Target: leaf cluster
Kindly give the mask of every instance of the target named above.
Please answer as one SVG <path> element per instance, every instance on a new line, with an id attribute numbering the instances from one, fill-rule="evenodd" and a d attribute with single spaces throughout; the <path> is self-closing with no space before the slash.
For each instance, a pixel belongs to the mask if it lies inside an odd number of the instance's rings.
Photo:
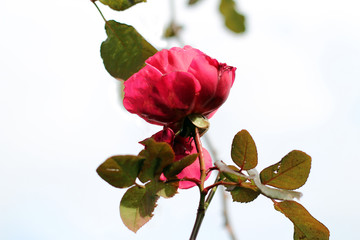
<path id="1" fill-rule="evenodd" d="M 120 215 L 125 225 L 131 230 L 135 232 L 152 218 L 156 203 L 159 197 L 169 198 L 174 196 L 178 191 L 179 180 L 176 175 L 180 173 L 183 169 L 193 163 L 197 159 L 197 154 L 189 155 L 175 162 L 175 155 L 173 150 L 169 144 L 164 142 L 157 142 L 150 137 L 141 143 L 146 147 L 137 155 L 121 155 L 110 157 L 97 168 L 97 172 L 101 178 L 113 186 L 119 188 L 129 188 L 124 195 L 120 203 Z M 166 181 L 161 179 L 163 174 L 166 178 Z M 144 185 L 137 184 L 137 181 L 143 183 Z"/>
<path id="2" fill-rule="evenodd" d="M 298 192 L 291 191 L 304 185 L 309 175 L 311 166 L 311 157 L 302 151 L 294 150 L 289 153 L 278 162 L 264 169 L 258 174 L 253 174 L 258 162 L 257 148 L 253 139 L 247 130 L 242 130 L 236 134 L 232 142 L 231 157 L 236 166 L 231 166 L 221 165 L 219 169 L 222 175 L 223 183 L 231 194 L 233 201 L 236 202 L 248 203 L 254 200 L 261 194 L 272 199 L 275 209 L 281 212 L 294 223 L 294 239 L 329 239 L 329 230 L 320 222 L 310 215 L 304 207 L 297 202 L 289 200 L 289 195 L 292 198 L 297 196 Z M 248 175 L 244 175 L 243 171 L 247 171 Z M 274 199 L 284 200 L 279 202 Z"/>

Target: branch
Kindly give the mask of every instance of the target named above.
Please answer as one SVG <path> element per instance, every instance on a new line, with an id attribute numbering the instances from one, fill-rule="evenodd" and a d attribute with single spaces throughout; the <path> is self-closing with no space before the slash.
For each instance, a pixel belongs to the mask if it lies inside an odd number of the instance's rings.
<path id="1" fill-rule="evenodd" d="M 234 233 L 229 219 L 229 215 L 227 210 L 226 193 L 223 189 L 222 191 L 223 191 L 222 197 L 223 201 L 223 214 L 225 222 L 225 227 L 229 234 L 232 240 L 236 240 L 236 237 Z M 217 153 L 210 140 L 208 136 L 206 134 L 204 137 L 207 144 L 207 146 L 213 157 L 213 161 L 217 163 L 218 159 Z M 216 191 L 216 188 L 215 189 Z"/>
<path id="2" fill-rule="evenodd" d="M 197 127 L 195 127 L 194 132 L 195 132 L 195 136 L 194 136 L 196 148 L 199 154 L 199 158 L 200 172 L 201 176 L 200 177 L 200 196 L 199 205 L 198 207 L 196 219 L 194 225 L 190 238 L 190 240 L 195 240 L 199 231 L 201 225 L 204 218 L 206 209 L 205 206 L 205 198 L 207 193 L 204 189 L 204 184 L 206 176 L 206 170 L 204 156 L 199 132 Z"/>

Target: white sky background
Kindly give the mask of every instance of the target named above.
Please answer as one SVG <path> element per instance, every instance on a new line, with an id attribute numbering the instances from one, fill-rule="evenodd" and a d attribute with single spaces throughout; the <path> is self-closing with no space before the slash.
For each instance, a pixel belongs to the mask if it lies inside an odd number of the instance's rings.
<path id="1" fill-rule="evenodd" d="M 117 83 L 104 69 L 99 52 L 100 43 L 106 38 L 103 21 L 90 1 L 4 1 L 0 8 L 0 195 L 0 239 L 10 240 L 117 239 L 188 239 L 194 222 L 198 199 L 198 189 L 185 190 L 170 200 L 161 199 L 152 220 L 135 234 L 126 229 L 119 218 L 118 205 L 124 191 L 111 187 L 96 175 L 95 169 L 109 156 L 119 154 L 137 154 L 142 147 L 136 143 L 160 129 L 121 109 L 117 93 Z M 314 0 L 295 1 L 283 0 L 267 1 L 263 0 L 238 2 L 248 21 L 248 32 L 240 37 L 225 29 L 217 9 L 218 0 L 203 0 L 196 7 L 186 8 L 185 1 L 177 0 L 177 19 L 184 27 L 183 38 L 186 43 L 198 48 L 211 56 L 238 68 L 236 80 L 228 100 L 212 119 L 209 134 L 222 160 L 230 163 L 230 145 L 235 134 L 242 129 L 247 129 L 252 135 L 258 147 L 260 170 L 276 162 L 293 149 L 303 150 L 313 157 L 311 174 L 305 186 L 300 189 L 305 196 L 300 201 L 314 217 L 323 222 L 331 231 L 331 239 L 356 239 L 360 211 L 358 201 L 360 196 L 356 176 L 360 167 L 358 150 L 360 146 L 360 18 L 358 11 L 360 4 L 355 0 L 336 1 Z M 274 210 L 270 200 L 261 196 L 250 204 L 230 203 L 232 222 L 239 239 L 292 239 L 293 225 L 282 214 Z M 168 0 L 149 0 L 123 13 L 114 12 L 99 3 L 106 17 L 131 24 L 158 49 L 170 46 L 160 36 L 169 19 Z M 198 239 L 227 239 L 221 214 L 221 200 L 218 193 L 206 215 Z"/>

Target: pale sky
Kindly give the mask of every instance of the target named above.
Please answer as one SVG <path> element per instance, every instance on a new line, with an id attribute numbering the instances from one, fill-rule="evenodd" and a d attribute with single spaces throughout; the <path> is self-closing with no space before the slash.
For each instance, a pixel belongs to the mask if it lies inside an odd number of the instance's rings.
<path id="1" fill-rule="evenodd" d="M 120 154 L 137 154 L 141 147 L 137 142 L 147 138 L 160 129 L 125 111 L 119 104 L 117 82 L 105 71 L 99 52 L 101 42 L 106 39 L 103 21 L 91 2 L 84 0 L 44 1 L 20 1 L 3 1 L 0 11 L 0 145 L 0 213 L 0 240 L 60 240 L 85 239 L 94 240 L 131 239 L 188 239 L 194 222 L 198 199 L 198 189 L 184 190 L 173 198 L 160 200 L 153 219 L 135 234 L 126 228 L 119 217 L 118 206 L 124 191 L 110 186 L 97 175 L 95 170 L 108 156 Z M 185 43 L 197 48 L 220 61 L 237 67 L 236 79 L 228 100 L 211 120 L 211 128 L 208 133 L 222 160 L 230 164 L 230 145 L 235 134 L 242 129 L 247 129 L 256 141 L 259 157 L 258 171 L 276 162 L 293 149 L 306 151 L 313 159 L 310 176 L 305 186 L 299 189 L 304 195 L 300 202 L 315 217 L 330 229 L 331 239 L 356 240 L 360 210 L 358 200 L 360 196 L 356 182 L 357 171 L 360 167 L 358 150 L 360 145 L 360 18 L 358 11 L 360 4 L 355 0 L 336 1 L 314 0 L 297 1 L 281 0 L 237 1 L 247 18 L 248 28 L 246 35 L 238 36 L 225 29 L 217 9 L 218 0 L 203 0 L 191 9 L 186 7 L 187 0 L 177 0 L 177 19 L 184 27 L 182 38 Z M 274 210 L 271 201 L 260 195 L 254 202 L 245 204 L 229 202 L 231 219 L 236 233 L 241 240 L 270 239 L 292 239 L 293 224 L 280 213 Z M 177 45 L 161 38 L 162 32 L 169 19 L 168 0 L 150 0 L 122 13 L 115 12 L 98 3 L 107 18 L 133 25 L 149 42 L 159 49 Z M 197 239 L 229 239 L 223 227 L 220 191 L 209 208 Z"/>

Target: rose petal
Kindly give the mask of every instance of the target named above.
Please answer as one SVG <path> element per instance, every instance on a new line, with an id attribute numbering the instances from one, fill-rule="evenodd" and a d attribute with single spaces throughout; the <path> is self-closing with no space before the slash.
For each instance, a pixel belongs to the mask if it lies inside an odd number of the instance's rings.
<path id="1" fill-rule="evenodd" d="M 166 49 L 160 51 L 153 56 L 146 60 L 146 64 L 150 65 L 154 67 L 164 74 L 176 71 L 184 71 L 186 72 L 192 60 L 195 56 L 203 54 L 202 52 L 189 46 L 185 46 L 184 48 L 174 47 L 168 50 Z"/>
<path id="2" fill-rule="evenodd" d="M 186 72 L 172 72 L 162 77 L 161 84 L 153 89 L 158 91 L 156 93 L 153 97 L 160 101 L 164 103 L 171 109 L 182 110 L 180 111 L 190 112 L 194 102 L 195 98 L 199 93 L 201 89 L 201 86 L 197 80 L 190 74 Z"/>
<path id="3" fill-rule="evenodd" d="M 204 107 L 204 114 L 205 116 L 209 114 L 212 115 L 207 118 L 210 118 L 216 110 L 223 104 L 229 96 L 230 90 L 233 84 L 235 76 L 235 72 L 236 68 L 228 66 L 224 64 L 222 67 L 220 64 L 219 75 L 219 80 L 217 89 L 215 94 L 210 102 L 205 106 Z M 215 108 L 215 110 L 211 110 Z"/>
<path id="4" fill-rule="evenodd" d="M 192 138 L 184 138 L 180 136 L 176 136 L 174 140 L 174 132 L 169 128 L 165 128 L 152 136 L 153 139 L 158 142 L 162 141 L 167 142 L 171 145 L 175 153 L 175 161 L 178 161 L 184 157 L 193 154 L 197 153 L 195 142 Z M 179 179 L 184 178 L 191 178 L 195 179 L 200 180 L 200 170 L 199 157 L 192 164 L 182 170 L 177 176 Z M 205 164 L 205 168 L 208 169 L 212 166 L 212 160 L 210 155 L 208 151 L 204 148 L 203 149 L 204 158 Z M 189 181 L 179 181 L 179 189 L 187 189 L 197 185 L 193 182 Z M 163 173 L 160 177 L 161 180 L 165 181 L 166 179 Z M 209 175 L 205 178 L 208 179 Z"/>
<path id="5" fill-rule="evenodd" d="M 181 128 L 182 121 L 188 114 L 201 114 L 209 118 L 213 115 L 218 108 L 222 105 L 227 98 L 235 76 L 235 68 L 220 63 L 215 59 L 211 58 L 200 51 L 189 46 L 182 48 L 172 48 L 169 50 L 163 50 L 146 60 L 146 66 L 127 80 L 125 83 L 125 89 L 124 106 L 129 112 L 137 114 L 148 122 L 159 125 L 168 126 L 176 126 Z"/>
<path id="6" fill-rule="evenodd" d="M 181 179 L 185 177 L 190 178 L 194 178 L 200 180 L 200 176 L 201 176 L 200 172 L 200 168 L 199 159 L 197 158 L 194 163 L 193 163 L 189 166 L 183 169 L 183 171 L 176 176 Z M 212 160 L 210 155 L 208 151 L 204 148 L 203 147 L 203 151 L 205 163 L 205 168 L 208 169 L 213 166 L 212 165 Z M 180 189 L 187 189 L 195 186 L 197 185 L 193 182 L 189 181 L 180 181 L 179 186 Z M 205 180 L 209 178 L 210 174 L 208 174 Z M 195 151 L 190 154 L 198 153 L 196 151 L 196 150 Z"/>
<path id="7" fill-rule="evenodd" d="M 137 114 L 142 117 L 146 120 L 146 114 L 149 113 L 160 116 L 166 116 L 166 112 L 164 112 L 157 108 L 150 97 L 151 93 L 151 89 L 148 87 L 153 84 L 157 85 L 157 81 L 158 83 L 163 75 L 156 69 L 150 66 L 146 66 L 138 72 L 131 76 L 128 80 L 123 83 L 125 87 L 124 92 L 125 93 L 123 102 L 124 106 L 129 112 Z M 155 123 L 150 121 L 148 122 Z"/>
<path id="8" fill-rule="evenodd" d="M 171 145 L 172 146 L 174 142 L 175 135 L 172 129 L 170 128 L 164 128 L 164 130 L 158 132 L 150 137 L 152 138 L 157 142 L 165 142 Z"/>
<path id="9" fill-rule="evenodd" d="M 218 70 L 219 65 L 217 61 L 205 55 L 200 56 L 196 56 L 189 67 L 188 72 L 192 74 L 199 81 L 201 85 L 201 91 L 197 99 L 197 102 L 195 108 L 196 113 L 201 113 L 209 111 L 209 108 L 207 107 L 208 103 L 212 101 L 217 91 L 218 85 L 220 80 L 218 76 L 219 75 Z M 213 110 L 215 109 L 210 109 Z"/>
<path id="10" fill-rule="evenodd" d="M 175 153 L 175 160 L 177 161 L 181 159 L 186 156 L 197 153 L 196 146 L 194 140 L 190 138 L 176 137 L 174 143 L 173 149 Z M 183 171 L 176 176 L 181 179 L 186 177 L 189 178 L 194 178 L 200 181 L 200 169 L 199 158 L 197 158 L 194 163 L 183 169 Z M 204 148 L 203 149 L 204 158 L 205 164 L 205 168 L 208 169 L 212 166 L 212 160 L 210 155 L 208 151 Z M 189 181 L 180 181 L 179 186 L 180 189 L 185 189 L 190 188 L 197 185 L 193 182 Z M 208 175 L 206 179 L 210 176 Z"/>
<path id="11" fill-rule="evenodd" d="M 201 87 L 197 80 L 190 74 L 185 72 L 173 72 L 163 76 L 154 68 L 151 66 L 146 66 L 141 70 L 126 81 L 125 82 L 125 94 L 123 102 L 125 107 L 129 112 L 138 114 L 142 118 L 151 123 L 162 125 L 180 120 L 190 113 L 193 108 L 195 102 L 195 98 L 200 90 Z"/>

